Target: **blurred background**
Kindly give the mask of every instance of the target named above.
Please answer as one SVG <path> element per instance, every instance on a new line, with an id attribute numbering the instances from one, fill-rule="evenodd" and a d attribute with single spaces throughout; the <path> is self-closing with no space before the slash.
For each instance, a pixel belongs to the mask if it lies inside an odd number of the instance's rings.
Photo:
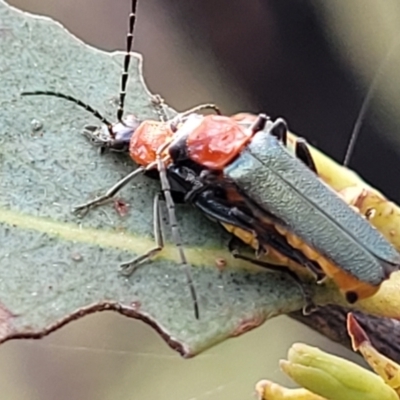
<path id="1" fill-rule="evenodd" d="M 400 202 L 399 178 L 400 126 L 400 1 L 348 0 L 230 0 L 139 0 L 134 49 L 143 54 L 145 79 L 151 91 L 162 95 L 171 106 L 183 110 L 202 102 L 216 102 L 227 115 L 239 111 L 266 112 L 273 117 L 284 116 L 293 130 L 341 163 L 363 101 L 378 70 L 379 77 L 350 166 L 394 201 Z M 296 322 L 284 317 L 274 319 L 262 327 L 239 338 L 228 341 L 191 360 L 182 360 L 150 328 L 139 322 L 110 313 L 104 313 L 84 318 L 40 341 L 9 342 L 0 347 L 0 385 L 2 395 L 11 400 L 18 399 L 140 399 L 209 400 L 219 399 L 242 400 L 254 398 L 253 389 L 258 379 L 265 378 L 291 384 L 278 369 L 278 360 L 285 357 L 292 342 L 303 341 L 360 361 L 355 356 Z M 7 0 L 10 4 L 27 11 L 52 17 L 85 42 L 107 51 L 124 50 L 130 0 Z"/>

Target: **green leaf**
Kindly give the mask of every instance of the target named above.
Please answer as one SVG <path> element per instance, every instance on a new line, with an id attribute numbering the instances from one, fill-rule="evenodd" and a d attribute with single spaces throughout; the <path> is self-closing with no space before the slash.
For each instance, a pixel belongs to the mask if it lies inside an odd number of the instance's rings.
<path id="1" fill-rule="evenodd" d="M 158 183 L 145 177 L 139 178 L 121 192 L 122 199 L 129 204 L 128 215 L 122 217 L 111 204 L 92 211 L 81 220 L 71 213 L 71 208 L 105 191 L 135 167 L 128 158 L 117 154 L 100 155 L 80 134 L 85 125 L 96 123 L 94 117 L 72 103 L 49 97 L 20 97 L 20 92 L 26 90 L 56 90 L 79 98 L 108 115 L 114 115 L 123 54 L 108 54 L 86 46 L 53 21 L 28 15 L 11 8 L 0 0 L 0 68 L 1 74 L 0 97 L 0 170 L 1 178 L 0 213 L 0 341 L 22 337 L 40 337 L 73 320 L 95 311 L 114 310 L 131 317 L 142 319 L 156 328 L 171 345 L 187 357 L 229 337 L 237 335 L 257 326 L 272 316 L 300 309 L 303 305 L 303 297 L 297 285 L 284 273 L 269 273 L 232 259 L 226 249 L 228 235 L 190 206 L 177 206 L 177 214 L 199 301 L 200 321 L 195 319 L 189 289 L 173 245 L 168 244 L 159 257 L 144 266 L 128 279 L 118 274 L 119 263 L 144 252 L 153 246 L 152 231 L 152 198 L 159 188 Z M 141 76 L 141 57 L 133 57 L 126 107 L 142 118 L 157 118 Z M 221 272 L 216 266 L 218 258 L 223 258 L 228 266 Z"/>

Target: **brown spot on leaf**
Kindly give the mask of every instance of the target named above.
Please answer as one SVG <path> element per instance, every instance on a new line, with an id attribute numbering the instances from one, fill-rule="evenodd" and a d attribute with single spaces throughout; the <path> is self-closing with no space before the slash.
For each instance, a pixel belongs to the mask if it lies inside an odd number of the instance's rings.
<path id="1" fill-rule="evenodd" d="M 244 319 L 236 329 L 231 333 L 231 337 L 234 337 L 239 336 L 253 329 L 258 327 L 265 322 L 266 318 L 264 315 L 258 315 L 248 319 Z"/>
<path id="2" fill-rule="evenodd" d="M 215 261 L 216 266 L 219 271 L 222 272 L 225 268 L 227 265 L 226 259 L 225 259 L 221 257 L 217 257 Z"/>
<path id="3" fill-rule="evenodd" d="M 115 199 L 114 202 L 114 209 L 116 210 L 120 217 L 123 217 L 127 215 L 128 211 L 128 205 L 124 200 L 120 199 Z"/>
<path id="4" fill-rule="evenodd" d="M 0 303 L 0 341 L 6 337 L 14 332 L 14 327 L 12 323 L 11 323 L 15 316 L 7 309 L 2 305 Z"/>

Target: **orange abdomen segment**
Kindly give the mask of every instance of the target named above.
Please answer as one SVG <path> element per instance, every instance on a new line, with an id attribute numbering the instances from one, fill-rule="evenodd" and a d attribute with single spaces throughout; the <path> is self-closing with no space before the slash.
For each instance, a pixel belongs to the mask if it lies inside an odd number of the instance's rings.
<path id="1" fill-rule="evenodd" d="M 374 286 L 368 283 L 362 282 L 355 277 L 344 271 L 325 257 L 320 254 L 292 233 L 281 227 L 276 225 L 275 227 L 279 233 L 285 236 L 289 244 L 303 253 L 310 260 L 317 262 L 326 275 L 334 281 L 350 303 L 353 303 L 359 299 L 369 298 L 379 290 L 379 286 Z"/>
<path id="2" fill-rule="evenodd" d="M 255 236 L 250 232 L 233 225 L 230 225 L 225 223 L 221 223 L 222 226 L 230 233 L 237 237 L 244 243 L 248 245 L 254 249 L 257 250 L 259 246 L 259 243 Z"/>
<path id="3" fill-rule="evenodd" d="M 280 226 L 275 225 L 276 230 L 287 239 L 288 243 L 294 248 L 300 251 L 310 260 L 317 262 L 326 275 L 334 281 L 350 303 L 354 303 L 358 300 L 370 297 L 378 291 L 379 287 L 373 286 L 367 283 L 361 281 L 346 272 L 321 255 L 297 237 Z M 287 267 L 295 273 L 304 273 L 304 267 L 291 259 L 285 256 L 270 246 L 263 244 L 264 248 L 273 261 L 283 266 Z M 259 250 L 259 242 L 253 233 L 232 225 L 222 223 L 223 227 L 229 232 L 236 236 L 244 243 L 250 246 L 255 250 Z"/>
<path id="4" fill-rule="evenodd" d="M 277 263 L 277 265 L 282 265 L 282 269 L 286 267 L 296 273 L 304 273 L 304 266 L 302 266 L 273 248 L 267 245 L 263 244 L 263 248 L 268 255 L 271 259 L 273 263 Z M 236 226 L 223 223 L 220 224 L 229 232 L 238 238 L 244 243 L 248 245 L 257 251 L 259 248 L 259 242 L 253 233 L 240 228 Z"/>
<path id="5" fill-rule="evenodd" d="M 130 141 L 129 150 L 130 157 L 138 164 L 145 167 L 156 160 L 156 152 L 166 141 L 170 141 L 174 134 L 166 123 L 155 121 L 147 120 L 142 122 L 133 134 Z"/>

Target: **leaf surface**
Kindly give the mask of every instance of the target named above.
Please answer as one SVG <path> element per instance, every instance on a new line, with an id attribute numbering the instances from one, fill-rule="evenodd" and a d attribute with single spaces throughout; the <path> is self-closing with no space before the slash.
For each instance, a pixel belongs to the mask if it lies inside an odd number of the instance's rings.
<path id="1" fill-rule="evenodd" d="M 0 211 L 0 341 L 21 337 L 40 337 L 73 320 L 92 312 L 111 309 L 128 316 L 141 319 L 155 327 L 170 345 L 187 357 L 231 336 L 235 336 L 259 325 L 272 316 L 300 309 L 304 305 L 300 290 L 286 274 L 270 273 L 250 267 L 246 262 L 233 260 L 226 249 L 228 235 L 190 206 L 177 206 L 177 214 L 199 301 L 200 320 L 195 320 L 192 300 L 184 273 L 179 264 L 176 249 L 169 243 L 159 257 L 142 267 L 128 279 L 118 273 L 119 263 L 143 253 L 154 245 L 152 235 L 152 200 L 159 187 L 157 182 L 145 177 L 139 178 L 121 192 L 122 201 L 128 204 L 127 216 L 123 216 L 111 203 L 92 211 L 82 219 L 71 213 L 71 208 L 103 192 L 136 167 L 128 158 L 117 154 L 100 155 L 80 134 L 85 124 L 97 124 L 95 118 L 79 107 L 62 99 L 42 96 L 34 97 L 20 97 L 21 91 L 54 90 L 75 96 L 113 119 L 123 57 L 121 53 L 108 54 L 87 46 L 68 33 L 61 25 L 46 18 L 33 16 L 13 9 L 0 0 L 0 73 L 0 174 L 1 178 Z M 141 118 L 158 118 L 141 75 L 141 57 L 133 57 L 126 106 Z M 216 266 L 222 258 L 227 265 L 222 272 Z"/>

